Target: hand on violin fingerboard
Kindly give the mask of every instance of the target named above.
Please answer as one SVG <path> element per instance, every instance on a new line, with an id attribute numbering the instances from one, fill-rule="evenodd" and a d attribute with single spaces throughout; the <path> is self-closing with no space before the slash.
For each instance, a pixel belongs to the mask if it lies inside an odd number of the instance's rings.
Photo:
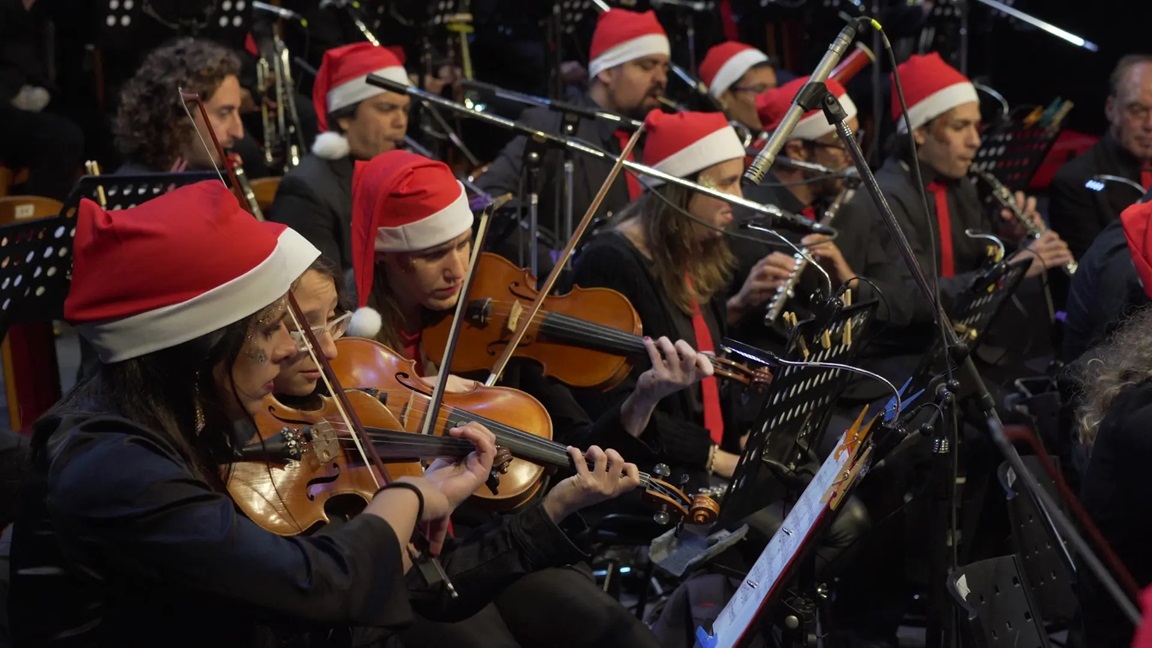
<path id="1" fill-rule="evenodd" d="M 597 446 L 591 446 L 586 454 L 571 446 L 567 450 L 573 462 L 576 474 L 561 481 L 545 496 L 543 503 L 544 510 L 554 522 L 558 522 L 582 509 L 614 498 L 639 486 L 640 482 L 639 471 L 636 465 L 625 461 L 619 453 L 611 449 L 605 451 Z"/>
<path id="2" fill-rule="evenodd" d="M 683 340 L 678 340 L 674 345 L 666 336 L 654 341 L 646 337 L 643 342 L 652 366 L 638 377 L 636 388 L 621 406 L 621 422 L 626 431 L 634 437 L 639 437 L 645 429 L 656 406 L 662 399 L 681 390 L 714 373 L 713 365 L 707 355 L 699 353 Z"/>

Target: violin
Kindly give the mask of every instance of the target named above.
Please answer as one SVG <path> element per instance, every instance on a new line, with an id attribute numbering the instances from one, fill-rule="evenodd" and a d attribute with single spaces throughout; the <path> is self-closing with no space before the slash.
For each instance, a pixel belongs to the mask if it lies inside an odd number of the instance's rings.
<path id="1" fill-rule="evenodd" d="M 610 288 L 575 288 L 565 296 L 545 296 L 543 307 L 530 324 L 514 355 L 532 359 L 541 365 L 544 374 L 574 387 L 613 389 L 629 375 L 633 358 L 646 356 L 639 316 L 626 297 Z M 452 373 L 467 373 L 491 369 L 519 324 L 526 309 L 538 296 L 536 277 L 499 256 L 485 251 L 468 295 L 460 337 L 451 366 Z M 768 368 L 752 369 L 726 358 L 711 357 L 715 375 L 763 392 L 771 383 L 772 375 Z M 423 332 L 424 347 L 432 361 L 439 365 L 452 322 L 445 318 Z"/>
<path id="2" fill-rule="evenodd" d="M 235 462 L 227 466 L 226 482 L 229 493 L 243 512 L 265 530 L 282 535 L 300 535 L 318 524 L 327 522 L 332 511 L 356 513 L 372 498 L 378 488 L 368 465 L 357 452 L 352 433 L 341 420 L 333 398 L 323 395 L 321 409 L 304 411 L 288 407 L 270 395 L 265 398 L 264 407 L 254 418 L 258 432 L 251 441 L 241 448 Z M 365 392 L 349 391 L 346 395 L 381 458 L 389 481 L 406 476 L 418 477 L 424 475 L 420 459 L 439 456 L 455 458 L 465 457 L 476 448 L 470 441 L 449 437 L 427 437 L 406 432 L 390 411 L 377 399 Z M 346 512 L 339 506 L 347 501 Z"/>
<path id="3" fill-rule="evenodd" d="M 437 435 L 446 434 L 449 429 L 475 420 L 495 433 L 498 446 L 508 450 L 514 458 L 503 467 L 498 491 L 483 487 L 474 495 L 488 508 L 500 510 L 514 509 L 533 499 L 540 491 L 545 468 L 570 468 L 572 464 L 566 446 L 552 441 L 552 424 L 546 409 L 529 394 L 510 388 L 477 385 L 465 392 L 445 393 L 432 430 Z M 431 386 L 418 376 L 414 361 L 404 358 L 379 342 L 361 338 L 343 337 L 335 341 L 339 353 L 330 363 L 340 382 L 346 386 L 372 389 L 405 430 L 417 430 L 431 398 Z M 677 488 L 645 473 L 640 473 L 644 500 L 657 508 L 658 521 L 687 518 L 695 524 L 709 524 L 718 515 L 718 505 L 707 496 L 689 497 Z"/>

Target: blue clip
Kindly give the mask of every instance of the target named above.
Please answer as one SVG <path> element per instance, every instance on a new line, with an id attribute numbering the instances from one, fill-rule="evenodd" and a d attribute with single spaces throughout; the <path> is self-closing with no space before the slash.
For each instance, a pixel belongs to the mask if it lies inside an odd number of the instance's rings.
<path id="1" fill-rule="evenodd" d="M 910 385 L 912 378 L 910 377 L 901 387 L 898 392 L 901 399 L 901 410 L 896 412 L 897 400 L 895 396 L 888 401 L 884 408 L 884 423 L 890 423 L 907 409 L 907 406 L 913 402 L 924 393 L 923 388 L 908 398 L 902 398 Z"/>
<path id="2" fill-rule="evenodd" d="M 709 635 L 707 631 L 702 626 L 698 626 L 696 633 L 696 647 L 701 648 L 714 648 L 718 643 L 717 638 Z"/>

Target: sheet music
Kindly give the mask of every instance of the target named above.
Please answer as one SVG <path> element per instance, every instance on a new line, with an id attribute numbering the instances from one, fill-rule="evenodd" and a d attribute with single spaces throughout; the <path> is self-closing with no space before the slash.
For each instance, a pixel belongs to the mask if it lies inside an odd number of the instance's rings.
<path id="1" fill-rule="evenodd" d="M 815 476 L 786 517 L 779 531 L 775 534 L 713 625 L 712 635 L 705 642 L 702 635 L 701 643 L 709 648 L 727 648 L 735 645 L 745 633 L 768 598 L 780 584 L 780 580 L 819 521 L 829 510 L 829 500 L 840 484 L 845 483 L 867 430 L 859 431 L 859 420 L 855 425 L 844 434 L 836 451 L 830 453 Z"/>

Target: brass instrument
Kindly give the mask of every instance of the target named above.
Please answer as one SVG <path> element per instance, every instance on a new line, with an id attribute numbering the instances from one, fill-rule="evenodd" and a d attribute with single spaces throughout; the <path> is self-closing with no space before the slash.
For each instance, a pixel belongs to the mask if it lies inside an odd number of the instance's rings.
<path id="1" fill-rule="evenodd" d="M 1006 187 L 992 174 L 985 171 L 971 170 L 970 175 L 986 184 L 990 190 L 990 194 L 1001 207 L 1009 211 L 1017 221 L 1025 230 L 1030 238 L 1040 238 L 1047 230 L 1044 226 L 1035 222 L 1024 214 L 1011 191 Z M 1079 266 L 1074 259 L 1063 267 L 1064 272 L 1069 276 L 1073 275 Z"/>
<path id="2" fill-rule="evenodd" d="M 101 176 L 101 171 L 98 162 L 94 160 L 89 160 L 85 162 L 85 168 L 89 176 Z M 107 208 L 107 198 L 103 185 L 97 185 L 96 191 L 98 204 L 102 208 Z"/>
<path id="3" fill-rule="evenodd" d="M 773 326 L 780 316 L 788 300 L 795 296 L 795 288 L 808 264 L 810 258 L 809 249 L 805 247 L 794 255 L 795 267 L 787 279 L 779 286 L 769 301 L 764 318 L 764 326 Z M 845 182 L 845 186 L 824 211 L 819 222 L 823 225 L 830 225 L 839 210 L 854 194 L 855 188 L 852 183 Z"/>
<path id="4" fill-rule="evenodd" d="M 259 98 L 264 141 L 264 160 L 268 167 L 285 173 L 299 164 L 304 149 L 303 132 L 296 106 L 295 87 L 291 73 L 290 54 L 287 48 L 277 35 L 273 35 L 260 44 L 261 54 L 256 64 L 257 86 L 261 94 Z M 270 106 L 267 99 L 269 85 L 273 86 L 271 91 L 274 107 Z"/>

